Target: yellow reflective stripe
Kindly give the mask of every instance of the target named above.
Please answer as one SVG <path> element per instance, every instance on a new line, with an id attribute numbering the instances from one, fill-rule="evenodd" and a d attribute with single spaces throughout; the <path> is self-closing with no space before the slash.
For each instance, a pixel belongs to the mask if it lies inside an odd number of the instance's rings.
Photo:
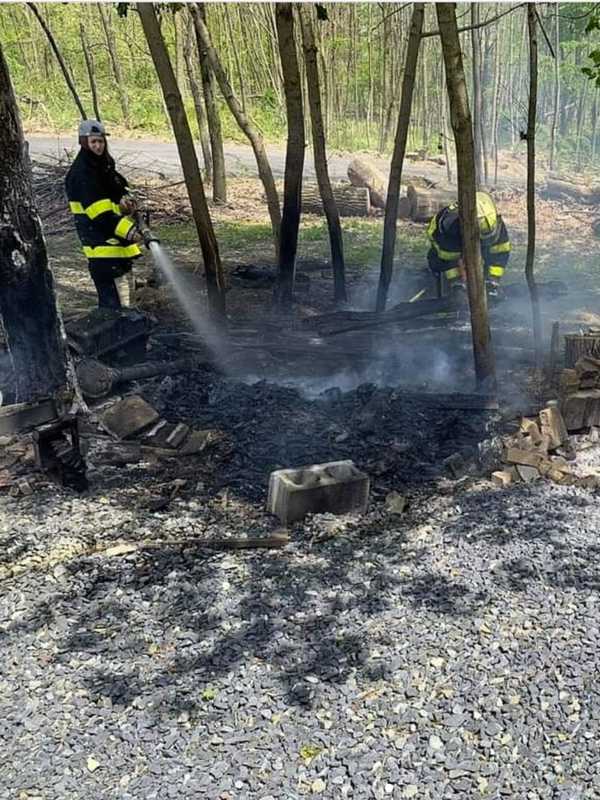
<path id="1" fill-rule="evenodd" d="M 131 229 L 134 227 L 134 222 L 130 219 L 124 216 L 118 223 L 115 228 L 115 234 L 119 237 L 126 238 Z"/>
<path id="2" fill-rule="evenodd" d="M 86 212 L 81 204 L 82 203 L 70 201 L 69 204 L 70 211 L 74 214 L 83 214 Z"/>
<path id="3" fill-rule="evenodd" d="M 505 271 L 503 267 L 496 265 L 488 267 L 488 272 L 490 276 L 495 277 L 502 277 Z"/>
<path id="4" fill-rule="evenodd" d="M 427 235 L 431 238 L 435 232 L 436 224 L 436 217 L 434 216 L 430 221 L 427 228 Z"/>
<path id="5" fill-rule="evenodd" d="M 85 208 L 86 215 L 92 220 L 94 219 L 103 213 L 114 211 L 114 205 L 110 199 L 101 199 L 93 203 Z"/>
<path id="6" fill-rule="evenodd" d="M 511 245 L 509 241 L 503 243 L 492 245 L 489 249 L 491 253 L 496 253 L 511 252 Z"/>
<path id="7" fill-rule="evenodd" d="M 93 247 L 89 246 L 83 246 L 83 253 L 89 258 L 130 258 L 141 255 L 141 251 L 137 244 L 125 246 L 119 246 L 115 245 L 109 246 L 105 245 Z"/>
<path id="8" fill-rule="evenodd" d="M 434 247 L 440 259 L 446 261 L 452 261 L 457 259 L 461 257 L 461 251 L 456 252 L 448 251 L 442 249 L 435 240 L 432 240 L 432 244 Z"/>
<path id="9" fill-rule="evenodd" d="M 460 269 L 456 268 L 452 268 L 452 269 L 447 270 L 443 273 L 446 277 L 447 279 L 452 280 L 457 278 L 460 277 L 461 272 Z"/>

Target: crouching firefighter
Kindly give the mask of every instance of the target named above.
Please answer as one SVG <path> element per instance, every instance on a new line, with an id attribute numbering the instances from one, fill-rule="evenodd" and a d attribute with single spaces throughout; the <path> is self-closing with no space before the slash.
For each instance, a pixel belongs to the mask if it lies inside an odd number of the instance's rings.
<path id="1" fill-rule="evenodd" d="M 125 178 L 117 172 L 114 161 L 108 151 L 104 126 L 98 120 L 83 120 L 79 127 L 79 138 L 80 150 L 66 176 L 66 190 L 70 209 L 74 216 L 76 230 L 88 261 L 89 271 L 96 288 L 99 308 L 120 309 L 123 302 L 115 281 L 131 272 L 133 260 L 142 255 L 138 245 L 144 240 L 142 233 L 130 215 L 136 212 L 135 198 L 128 194 L 128 184 Z"/>
<path id="2" fill-rule="evenodd" d="M 466 285 L 466 273 L 462 256 L 462 240 L 458 208 L 455 203 L 439 211 L 428 224 L 427 231 L 430 247 L 427 258 L 429 267 L 438 280 L 438 294 L 441 295 L 441 277 L 445 278 L 451 291 L 464 289 Z M 486 192 L 476 192 L 476 208 L 480 237 L 482 261 L 488 296 L 500 296 L 499 283 L 503 276 L 509 259 L 511 246 L 505 224 L 497 210 L 493 199 Z"/>

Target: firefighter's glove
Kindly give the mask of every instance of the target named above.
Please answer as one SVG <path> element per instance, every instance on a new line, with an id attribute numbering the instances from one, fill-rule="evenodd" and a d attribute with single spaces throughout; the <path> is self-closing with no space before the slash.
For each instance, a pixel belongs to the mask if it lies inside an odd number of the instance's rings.
<path id="1" fill-rule="evenodd" d="M 126 240 L 131 243 L 140 244 L 144 242 L 144 237 L 141 230 L 136 226 L 134 225 L 129 231 L 126 237 Z"/>
<path id="2" fill-rule="evenodd" d="M 124 195 L 121 199 L 119 203 L 119 207 L 123 215 L 130 215 L 135 213 L 137 209 L 137 203 L 135 199 L 132 195 Z"/>

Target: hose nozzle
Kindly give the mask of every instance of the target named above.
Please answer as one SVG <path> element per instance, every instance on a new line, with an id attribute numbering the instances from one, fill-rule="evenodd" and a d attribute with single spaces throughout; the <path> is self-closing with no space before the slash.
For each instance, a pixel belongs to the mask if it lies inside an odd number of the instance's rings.
<path id="1" fill-rule="evenodd" d="M 148 228 L 141 228 L 140 232 L 143 238 L 144 244 L 150 250 L 150 245 L 154 242 L 158 244 L 161 242 L 156 235 L 152 233 L 152 231 Z"/>

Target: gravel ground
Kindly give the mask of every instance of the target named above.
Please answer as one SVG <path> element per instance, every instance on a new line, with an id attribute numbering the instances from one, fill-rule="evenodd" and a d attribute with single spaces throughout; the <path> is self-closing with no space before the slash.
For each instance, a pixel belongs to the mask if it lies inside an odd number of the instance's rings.
<path id="1" fill-rule="evenodd" d="M 110 558 L 94 550 L 121 540 L 261 534 L 277 526 L 263 510 L 265 480 L 254 493 L 234 477 L 252 464 L 261 471 L 281 456 L 267 448 L 263 400 L 273 388 L 239 389 L 239 419 L 227 415 L 228 389 L 223 381 L 193 403 L 185 385 L 149 384 L 148 394 L 163 397 L 163 411 L 225 427 L 229 456 L 214 460 L 216 475 L 204 475 L 208 455 L 187 470 L 188 488 L 163 511 L 151 513 L 142 501 L 149 481 L 172 480 L 177 474 L 144 464 L 119 469 L 97 463 L 89 476 L 93 487 L 85 497 L 42 485 L 32 497 L 0 498 L 1 564 L 20 567 L 0 584 L 0 685 L 1 797 L 22 800 L 194 798 L 275 800 L 308 796 L 328 798 L 595 798 L 600 796 L 600 693 L 598 687 L 598 492 L 540 482 L 501 490 L 478 478 L 453 482 L 440 476 L 438 460 L 470 431 L 472 439 L 486 432 L 481 420 L 465 424 L 454 441 L 439 410 L 422 408 L 420 414 L 392 394 L 362 389 L 337 402 L 332 436 L 321 438 L 333 423 L 324 406 L 280 389 L 271 405 L 285 415 L 288 404 L 298 406 L 293 451 L 300 459 L 313 441 L 320 456 L 336 455 L 349 436 L 363 436 L 357 463 L 365 464 L 396 447 L 396 466 L 375 474 L 374 502 L 363 518 L 315 516 L 291 530 L 291 543 L 281 551 L 218 553 L 199 547 L 166 547 Z M 409 495 L 408 512 L 395 516 L 385 507 L 384 494 L 393 487 Z M 372 411 L 386 419 L 386 408 L 395 411 L 387 440 L 373 422 Z M 410 424 L 422 456 L 397 445 Z M 221 475 L 232 479 L 232 490 L 225 495 Z M 361 407 L 366 430 L 355 434 Z"/>

